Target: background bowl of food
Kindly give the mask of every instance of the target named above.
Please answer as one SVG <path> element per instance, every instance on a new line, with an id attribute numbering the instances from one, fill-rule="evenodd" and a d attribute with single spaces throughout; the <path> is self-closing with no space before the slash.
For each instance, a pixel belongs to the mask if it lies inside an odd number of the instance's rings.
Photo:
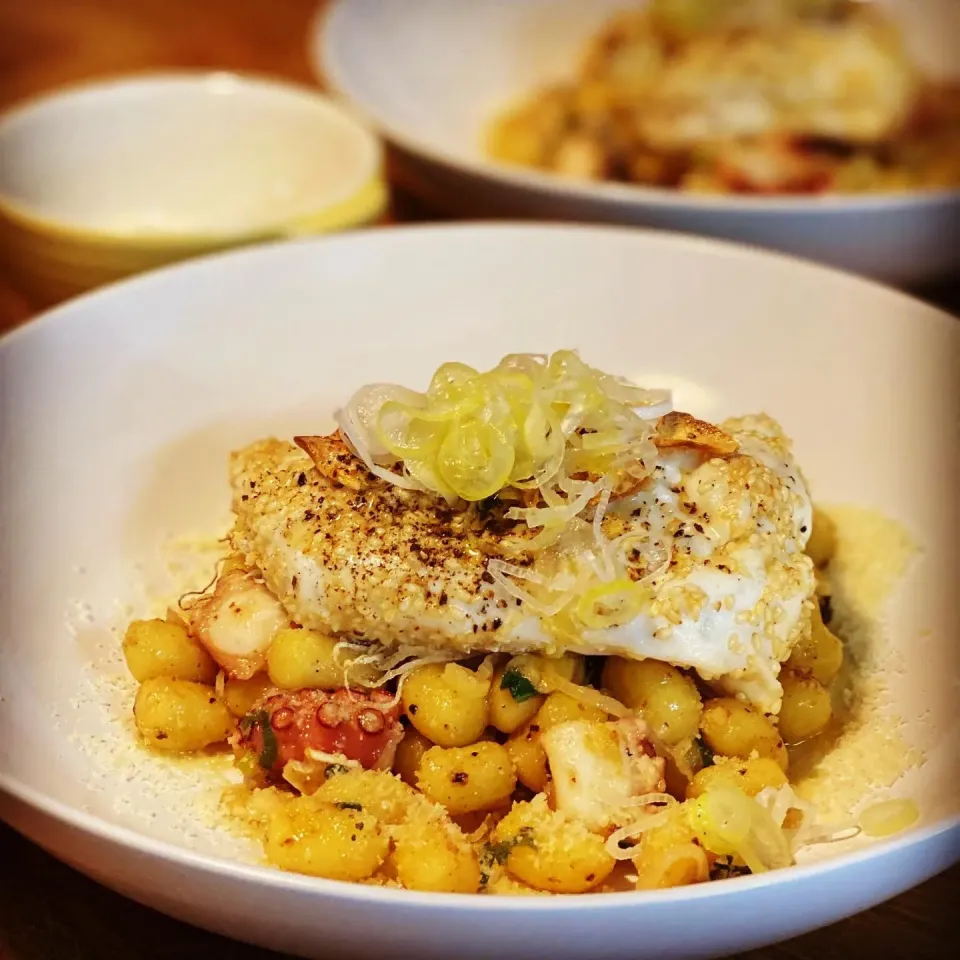
<path id="1" fill-rule="evenodd" d="M 302 956 L 432 958 L 542 957 L 683 958 L 725 955 L 828 924 L 917 884 L 960 857 L 957 781 L 957 458 L 957 321 L 912 299 L 856 277 L 767 253 L 645 230 L 492 225 L 375 231 L 240 251 L 156 272 L 77 300 L 0 341 L 5 406 L 22 414 L 0 421 L 0 539 L 3 664 L 0 686 L 0 816 L 67 862 L 130 897 L 208 929 Z M 521 434 L 508 424 L 531 382 L 551 403 Z M 541 536 L 532 567 L 503 561 L 507 536 Z M 572 493 L 530 490 L 518 451 Z M 522 527 L 552 517 L 550 531 Z"/>
<path id="2" fill-rule="evenodd" d="M 609 0 L 588 4 L 559 0 L 463 3 L 417 0 L 397 8 L 367 0 L 339 0 L 317 26 L 312 50 L 320 75 L 373 121 L 395 147 L 400 181 L 442 208 L 473 215 L 509 215 L 631 223 L 735 239 L 809 257 L 900 284 L 917 284 L 948 276 L 960 267 L 960 98 L 952 39 L 960 30 L 960 8 L 949 0 L 854 2 L 846 0 L 725 0 L 653 0 L 649 3 Z"/>
<path id="3" fill-rule="evenodd" d="M 191 256 L 261 240 L 337 230 L 370 222 L 380 215 L 386 203 L 379 141 L 362 124 L 318 93 L 279 82 L 236 75 L 185 71 L 142 75 L 88 83 L 33 99 L 0 116 L 0 257 L 35 304 L 49 304 L 131 274 Z"/>

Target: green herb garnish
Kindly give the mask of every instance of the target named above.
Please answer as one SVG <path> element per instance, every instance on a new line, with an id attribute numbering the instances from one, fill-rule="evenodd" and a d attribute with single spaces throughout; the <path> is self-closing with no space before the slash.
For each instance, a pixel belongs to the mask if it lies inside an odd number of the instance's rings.
<path id="1" fill-rule="evenodd" d="M 708 767 L 714 765 L 715 761 L 715 756 L 712 750 L 701 736 L 697 736 L 694 741 L 699 753 L 702 767 Z"/>
<path id="2" fill-rule="evenodd" d="M 272 770 L 278 757 L 278 746 L 275 734 L 271 726 L 269 716 L 265 710 L 259 710 L 255 716 L 255 721 L 258 725 L 262 735 L 262 746 L 259 761 L 261 767 L 267 770 Z"/>
<path id="3" fill-rule="evenodd" d="M 336 775 L 348 772 L 349 768 L 345 765 L 338 763 L 332 763 L 327 765 L 324 771 L 324 776 L 327 780 Z"/>
<path id="4" fill-rule="evenodd" d="M 335 802 L 335 807 L 342 810 L 353 810 L 362 812 L 363 808 L 360 803 L 346 801 Z"/>
<path id="5" fill-rule="evenodd" d="M 509 691 L 516 702 L 521 703 L 535 696 L 537 692 L 532 682 L 517 670 L 507 670 L 501 680 L 500 689 L 505 689 Z"/>
<path id="6" fill-rule="evenodd" d="M 480 856 L 481 876 L 481 886 L 489 880 L 489 871 L 494 864 L 501 865 L 505 864 L 512 849 L 518 846 L 527 846 L 535 849 L 536 845 L 532 828 L 524 827 L 511 839 L 494 843 L 486 843 Z"/>

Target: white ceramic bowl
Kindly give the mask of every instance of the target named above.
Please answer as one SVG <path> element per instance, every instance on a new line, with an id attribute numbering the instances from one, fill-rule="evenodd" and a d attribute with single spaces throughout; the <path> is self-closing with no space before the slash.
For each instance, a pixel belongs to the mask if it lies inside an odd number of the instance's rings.
<path id="1" fill-rule="evenodd" d="M 823 268 L 713 242 L 606 228 L 476 226 L 375 231 L 240 252 L 161 271 L 74 302 L 0 341 L 4 417 L 0 418 L 0 602 L 3 654 L 0 690 L 0 815 L 62 859 L 142 903 L 218 932 L 311 957 L 483 960 L 492 956 L 558 960 L 707 957 L 742 950 L 832 922 L 918 883 L 960 857 L 957 665 L 958 394 L 956 390 L 960 322 L 899 294 Z M 417 384 L 450 357 L 487 365 L 509 350 L 547 350 L 574 345 L 599 366 L 676 388 L 677 403 L 709 417 L 764 408 L 784 421 L 819 499 L 874 506 L 907 525 L 925 549 L 894 599 L 888 622 L 890 706 L 928 759 L 893 791 L 917 798 L 923 819 L 911 832 L 889 841 L 820 849 L 828 860 L 757 877 L 664 892 L 535 899 L 421 894 L 320 881 L 250 865 L 255 848 L 205 824 L 219 779 L 213 770 L 148 756 L 136 747 L 129 721 L 131 690 L 109 678 L 123 671 L 116 625 L 143 608 L 144 590 L 168 590 L 169 537 L 218 532 L 228 515 L 226 453 L 257 436 L 327 429 L 331 410 L 359 384 L 387 378 Z"/>
<path id="2" fill-rule="evenodd" d="M 208 251 L 275 237 L 325 232 L 367 223 L 381 214 L 386 202 L 381 146 L 375 135 L 347 111 L 315 91 L 270 80 L 224 73 L 182 72 L 144 74 L 87 83 L 27 101 L 0 116 L 0 255 L 39 302 L 54 301 L 137 271 Z"/>
<path id="3" fill-rule="evenodd" d="M 568 76 L 579 60 L 585 39 L 616 10 L 638 6 L 637 0 L 411 0 L 389 4 L 376 0 L 335 0 L 326 16 L 317 20 L 311 49 L 318 74 L 369 118 L 395 147 L 397 180 L 441 209 L 472 216 L 514 216 L 635 224 L 738 240 L 800 255 L 900 284 L 922 284 L 960 271 L 960 191 L 809 198 L 716 197 L 612 183 L 580 183 L 492 161 L 483 153 L 482 132 L 496 111 L 544 82 Z M 880 0 L 899 18 L 919 62 L 935 75 L 958 75 L 955 41 L 960 34 L 960 5 L 953 0 Z"/>

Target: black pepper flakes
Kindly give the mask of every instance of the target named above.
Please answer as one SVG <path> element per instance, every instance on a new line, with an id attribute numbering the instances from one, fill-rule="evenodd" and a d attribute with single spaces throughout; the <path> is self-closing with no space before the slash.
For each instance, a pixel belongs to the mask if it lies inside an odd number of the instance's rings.
<path id="1" fill-rule="evenodd" d="M 306 477 L 305 473 L 301 471 L 298 475 L 297 480 L 297 486 L 300 487 L 304 486 L 306 483 Z"/>

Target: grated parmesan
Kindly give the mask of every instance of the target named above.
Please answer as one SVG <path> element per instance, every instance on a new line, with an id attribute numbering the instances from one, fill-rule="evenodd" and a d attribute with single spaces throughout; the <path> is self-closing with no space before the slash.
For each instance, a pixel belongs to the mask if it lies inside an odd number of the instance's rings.
<path id="1" fill-rule="evenodd" d="M 844 640 L 846 661 L 839 685 L 843 724 L 829 745 L 795 784 L 798 796 L 814 804 L 825 821 L 841 822 L 868 794 L 891 787 L 909 769 L 924 763 L 923 754 L 904 739 L 902 718 L 884 713 L 890 697 L 882 672 L 902 672 L 903 663 L 890 651 L 883 613 L 887 600 L 919 548 L 902 525 L 871 509 L 846 506 L 825 510 L 837 527 L 837 550 L 829 565 L 834 617 L 830 628 Z"/>

